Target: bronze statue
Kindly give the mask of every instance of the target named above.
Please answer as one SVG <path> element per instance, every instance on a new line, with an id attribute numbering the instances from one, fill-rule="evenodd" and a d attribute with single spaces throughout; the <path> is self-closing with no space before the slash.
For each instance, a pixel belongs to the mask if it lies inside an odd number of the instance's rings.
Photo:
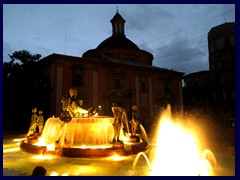
<path id="1" fill-rule="evenodd" d="M 37 121 L 37 125 L 39 130 L 39 134 L 42 134 L 43 128 L 44 123 L 43 112 L 42 110 L 39 110 L 39 113 Z"/>
<path id="2" fill-rule="evenodd" d="M 133 105 L 135 106 L 132 106 L 132 113 L 131 128 L 131 132 L 132 136 L 136 135 L 136 131 L 138 130 L 139 120 L 138 122 L 137 111 L 137 106 Z"/>
<path id="3" fill-rule="evenodd" d="M 68 96 L 63 96 L 61 101 L 62 105 L 62 110 L 60 115 L 60 119 L 65 122 L 70 122 L 73 115 L 71 117 L 71 115 L 68 110 L 68 107 L 70 103 L 70 98 L 66 97 Z"/>
<path id="4" fill-rule="evenodd" d="M 114 133 L 113 142 L 121 142 L 119 138 L 120 136 L 120 131 L 122 123 L 122 116 L 123 108 L 121 107 L 112 107 L 112 111 L 114 116 L 114 121 L 113 125 L 114 129 Z"/>
<path id="5" fill-rule="evenodd" d="M 29 130 L 27 134 L 27 138 L 28 137 L 35 134 L 36 132 L 37 123 L 38 117 L 36 113 L 37 113 L 37 108 L 35 107 L 36 108 L 32 108 L 32 113 L 30 125 Z"/>
<path id="6" fill-rule="evenodd" d="M 83 101 L 82 100 L 78 98 L 77 91 L 78 90 L 74 88 L 70 88 L 69 92 L 69 96 L 63 96 L 62 99 L 62 112 L 60 118 L 61 119 L 64 121 L 68 121 L 68 123 L 71 119 L 72 118 L 84 117 L 85 116 L 88 114 L 88 110 L 87 110 L 82 107 L 83 103 Z"/>
<path id="7" fill-rule="evenodd" d="M 78 98 L 77 93 L 77 89 L 73 88 L 70 88 L 69 92 L 70 98 L 70 103 L 68 107 L 69 112 L 72 117 L 82 117 L 86 114 L 88 114 L 88 111 L 82 107 L 83 103 L 83 101 L 82 100 Z"/>
<path id="8" fill-rule="evenodd" d="M 29 132 L 28 130 L 27 137 L 28 137 L 40 134 L 42 134 L 44 124 L 43 111 L 41 110 L 39 110 L 39 115 L 37 115 L 37 108 L 35 107 L 36 108 L 32 108 L 32 113 L 30 125 Z M 38 128 L 38 133 L 37 130 L 37 126 Z"/>

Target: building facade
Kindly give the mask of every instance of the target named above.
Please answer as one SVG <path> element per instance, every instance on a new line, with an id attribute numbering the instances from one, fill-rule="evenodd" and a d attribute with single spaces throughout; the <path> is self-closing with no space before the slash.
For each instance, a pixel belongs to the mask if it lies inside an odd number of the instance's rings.
<path id="1" fill-rule="evenodd" d="M 164 107 L 168 104 L 172 104 L 172 111 L 180 111 L 183 105 L 182 92 L 182 85 L 181 81 L 184 73 L 152 66 L 153 55 L 146 51 L 142 50 L 134 43 L 126 37 L 124 28 L 125 22 L 121 15 L 117 12 L 111 20 L 112 28 L 112 35 L 100 43 L 95 49 L 91 49 L 87 51 L 80 57 L 76 57 L 58 54 L 52 54 L 44 58 L 38 62 L 43 68 L 46 76 L 48 76 L 51 89 L 50 102 L 51 106 L 50 110 L 53 115 L 59 116 L 61 109 L 61 97 L 68 94 L 69 89 L 73 87 L 78 89 L 78 95 L 83 101 L 84 106 L 87 108 L 94 106 L 101 106 L 103 114 L 112 116 L 111 108 L 114 102 L 120 104 L 126 109 L 129 118 L 132 104 L 138 106 L 138 112 L 140 119 L 145 125 L 152 124 L 154 119 L 158 114 L 160 109 Z"/>

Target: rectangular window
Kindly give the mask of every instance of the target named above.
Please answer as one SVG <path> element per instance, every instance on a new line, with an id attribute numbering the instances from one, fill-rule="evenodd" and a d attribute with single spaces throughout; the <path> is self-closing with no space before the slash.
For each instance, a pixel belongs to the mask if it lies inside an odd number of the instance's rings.
<path id="1" fill-rule="evenodd" d="M 165 93 L 169 93 L 171 90 L 170 84 L 164 84 L 163 89 L 164 87 L 164 91 Z"/>
<path id="2" fill-rule="evenodd" d="M 115 79 L 114 86 L 114 88 L 120 89 L 122 86 L 121 79 Z"/>

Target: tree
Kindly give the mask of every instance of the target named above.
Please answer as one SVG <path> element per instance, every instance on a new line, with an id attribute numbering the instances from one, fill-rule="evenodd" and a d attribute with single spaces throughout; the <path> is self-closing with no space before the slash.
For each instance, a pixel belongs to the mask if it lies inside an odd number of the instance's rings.
<path id="1" fill-rule="evenodd" d="M 30 52 L 26 50 L 21 50 L 23 51 L 16 51 L 11 55 L 8 56 L 10 57 L 12 61 L 17 60 L 19 60 L 22 64 L 23 66 L 26 65 L 33 63 L 37 61 L 41 58 L 41 55 L 39 54 L 33 54 L 35 55 L 30 54 Z"/>
<path id="2" fill-rule="evenodd" d="M 12 128 L 17 127 L 22 129 L 24 127 L 28 128 L 29 124 L 28 125 L 31 114 L 32 107 L 36 106 L 37 102 L 36 103 L 37 92 L 41 90 L 41 87 L 47 85 L 47 80 L 46 80 L 38 67 L 37 63 L 41 56 L 40 54 L 31 54 L 29 51 L 23 50 L 19 51 L 16 51 L 11 55 L 8 56 L 12 59 L 8 62 L 3 62 L 3 76 L 4 90 L 3 94 L 4 100 L 4 123 L 5 127 L 9 125 Z"/>

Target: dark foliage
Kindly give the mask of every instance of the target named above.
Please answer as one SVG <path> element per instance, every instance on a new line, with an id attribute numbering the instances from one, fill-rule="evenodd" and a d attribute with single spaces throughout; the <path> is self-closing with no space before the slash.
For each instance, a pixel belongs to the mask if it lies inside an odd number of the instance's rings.
<path id="1" fill-rule="evenodd" d="M 47 106 L 43 105 L 48 103 L 47 102 L 50 89 L 49 86 L 48 77 L 46 77 L 40 69 L 37 62 L 41 58 L 41 54 L 36 54 L 32 55 L 29 51 L 24 50 L 20 51 L 16 51 L 11 55 L 8 56 L 12 59 L 8 62 L 4 62 L 3 67 L 3 78 L 4 89 L 3 93 L 4 121 L 4 131 L 15 131 L 26 132 L 29 127 L 31 115 L 31 108 L 35 107 L 46 112 L 48 111 Z"/>

